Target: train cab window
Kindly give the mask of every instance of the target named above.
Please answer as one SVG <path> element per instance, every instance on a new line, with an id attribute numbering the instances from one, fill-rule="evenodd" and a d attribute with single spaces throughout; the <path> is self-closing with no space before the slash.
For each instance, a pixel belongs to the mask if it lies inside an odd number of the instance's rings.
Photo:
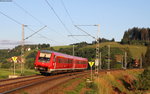
<path id="1" fill-rule="evenodd" d="M 51 54 L 49 53 L 40 53 L 38 60 L 40 62 L 49 63 L 51 56 Z"/>

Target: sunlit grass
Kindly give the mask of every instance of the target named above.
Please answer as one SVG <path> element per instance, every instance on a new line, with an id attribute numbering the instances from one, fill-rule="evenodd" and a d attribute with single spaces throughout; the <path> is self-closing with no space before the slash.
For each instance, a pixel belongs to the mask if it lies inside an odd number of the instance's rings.
<path id="1" fill-rule="evenodd" d="M 122 81 L 122 80 L 126 80 L 125 77 L 126 76 L 127 76 L 131 79 L 129 80 L 133 80 L 136 79 L 137 75 L 141 73 L 143 71 L 139 70 L 126 70 L 128 71 L 113 72 L 112 72 L 105 74 L 100 75 L 99 78 L 95 79 L 96 83 L 100 83 L 98 84 L 99 88 L 99 93 L 102 94 L 115 94 L 114 89 L 113 91 L 113 87 L 119 88 L 118 89 L 119 91 L 127 94 L 135 94 L 135 92 L 133 91 L 128 90 L 124 85 Z"/>
<path id="2" fill-rule="evenodd" d="M 0 69 L 0 79 L 4 79 L 8 78 L 9 75 L 13 75 L 14 73 L 13 74 L 13 69 Z M 25 69 L 23 75 L 26 75 L 24 76 L 29 75 L 39 74 L 39 72 L 37 72 L 34 70 Z M 21 76 L 19 75 L 21 75 L 21 71 L 22 70 L 18 69 L 15 71 L 15 75 Z"/>

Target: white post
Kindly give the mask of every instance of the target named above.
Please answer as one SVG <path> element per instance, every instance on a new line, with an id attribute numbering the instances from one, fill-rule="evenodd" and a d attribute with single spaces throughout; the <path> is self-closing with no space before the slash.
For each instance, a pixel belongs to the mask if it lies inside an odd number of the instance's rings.
<path id="1" fill-rule="evenodd" d="M 15 61 L 14 64 L 14 68 L 13 75 L 15 75 Z"/>
<path id="2" fill-rule="evenodd" d="M 125 52 L 125 69 L 127 69 L 127 52 Z"/>
<path id="3" fill-rule="evenodd" d="M 110 70 L 110 45 L 108 45 L 108 70 Z"/>

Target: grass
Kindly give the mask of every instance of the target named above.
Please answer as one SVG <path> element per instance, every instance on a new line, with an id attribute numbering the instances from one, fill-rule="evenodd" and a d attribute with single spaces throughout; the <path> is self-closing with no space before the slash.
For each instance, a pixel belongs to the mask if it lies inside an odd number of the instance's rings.
<path id="1" fill-rule="evenodd" d="M 66 46 L 68 45 L 64 46 L 53 46 L 54 50 L 58 50 L 57 51 L 61 48 L 71 48 L 73 46 L 71 45 Z"/>
<path id="2" fill-rule="evenodd" d="M 98 85 L 96 83 L 92 82 L 88 83 L 86 83 L 86 88 L 89 88 L 91 90 L 88 90 L 84 93 L 87 94 L 98 94 Z"/>
<path id="3" fill-rule="evenodd" d="M 82 88 L 84 88 L 86 84 L 83 80 L 79 85 L 77 85 L 75 89 L 70 91 L 67 91 L 66 94 L 79 94 Z"/>
<path id="4" fill-rule="evenodd" d="M 135 94 L 135 92 L 133 91 L 131 91 L 126 88 L 129 88 L 124 85 L 128 83 L 124 83 L 123 84 L 123 80 L 125 82 L 125 80 L 132 80 L 136 79 L 137 75 L 140 74 L 141 74 L 142 70 L 126 70 L 128 71 L 113 72 L 107 74 L 103 74 L 98 78 L 95 79 L 95 83 L 99 83 L 98 86 L 99 84 L 98 88 L 99 86 L 99 93 L 102 94 L 113 94 L 117 92 L 121 92 L 118 94 L 122 93 L 131 94 Z M 124 77 L 127 76 L 128 78 L 128 79 Z"/>
<path id="5" fill-rule="evenodd" d="M 69 86 L 74 82 L 77 80 L 79 80 L 79 78 L 75 78 L 75 79 L 70 80 L 66 83 L 61 86 L 64 88 L 65 88 Z"/>
<path id="6" fill-rule="evenodd" d="M 4 79 L 8 78 L 9 75 L 13 75 L 13 70 L 11 69 L 0 69 L 0 79 Z M 30 75 L 38 74 L 40 72 L 36 72 L 35 70 L 26 69 L 25 68 L 24 73 L 25 76 Z M 18 68 L 16 71 L 16 75 L 20 75 L 20 70 Z"/>
<path id="7" fill-rule="evenodd" d="M 9 70 L 7 69 L 6 69 L 0 69 L 0 79 L 4 79 L 9 77 L 7 76 L 13 73 Z"/>

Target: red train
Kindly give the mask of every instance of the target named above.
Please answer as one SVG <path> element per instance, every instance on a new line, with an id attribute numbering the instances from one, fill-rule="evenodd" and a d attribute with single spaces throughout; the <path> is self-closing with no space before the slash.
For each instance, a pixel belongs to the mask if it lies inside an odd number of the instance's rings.
<path id="1" fill-rule="evenodd" d="M 65 54 L 52 51 L 46 50 L 40 50 L 42 51 L 38 51 L 34 65 L 35 65 L 35 69 L 39 71 L 41 71 L 39 72 L 43 74 L 46 73 L 54 73 L 63 72 L 74 71 L 83 70 L 87 69 L 88 65 L 88 60 L 85 58 L 78 57 Z"/>

